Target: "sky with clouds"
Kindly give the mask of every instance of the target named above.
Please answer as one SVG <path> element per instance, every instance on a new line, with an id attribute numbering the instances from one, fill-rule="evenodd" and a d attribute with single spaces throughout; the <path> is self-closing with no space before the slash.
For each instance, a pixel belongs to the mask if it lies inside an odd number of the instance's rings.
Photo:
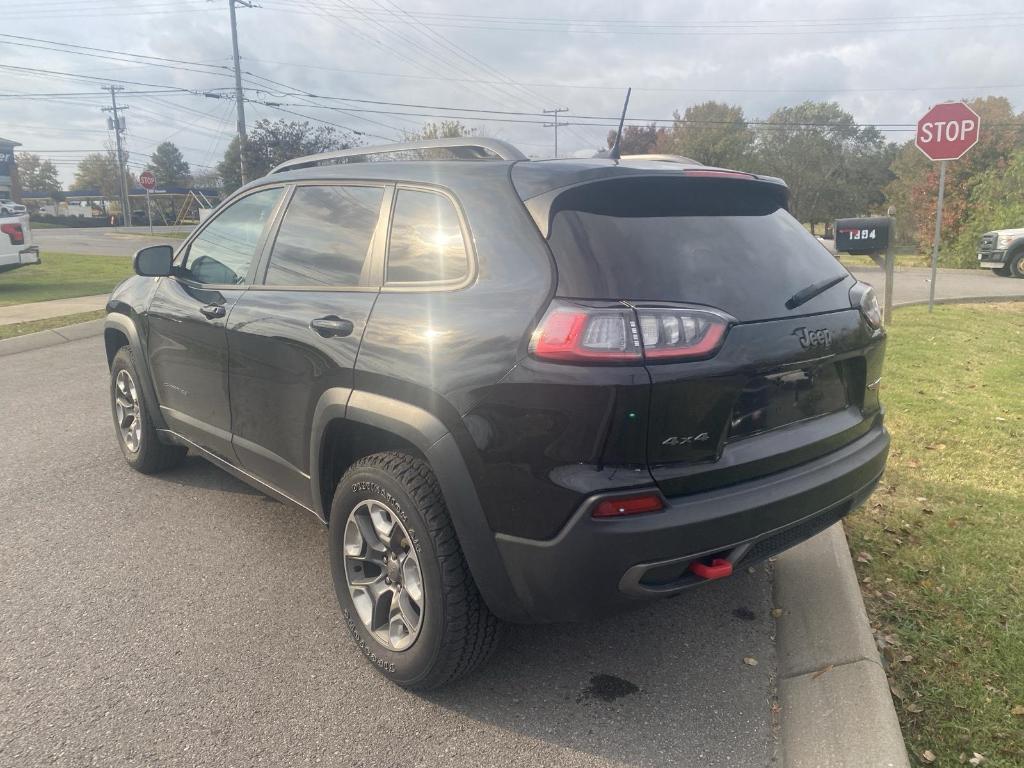
<path id="1" fill-rule="evenodd" d="M 316 119 L 360 131 L 365 144 L 394 140 L 432 120 L 455 117 L 484 134 L 510 140 L 531 156 L 552 156 L 553 133 L 542 110 L 560 108 L 559 154 L 565 155 L 597 148 L 621 107 L 625 86 L 632 86 L 631 118 L 666 120 L 689 105 L 713 98 L 742 106 L 749 119 L 764 118 L 777 107 L 810 99 L 835 100 L 861 122 L 883 125 L 893 140 L 913 135 L 905 131 L 934 102 L 992 94 L 1007 96 L 1018 111 L 1024 108 L 1024 82 L 1019 43 L 1024 11 L 1018 0 L 895 2 L 891 0 L 753 1 L 523 2 L 500 4 L 451 0 L 255 0 L 252 8 L 237 8 L 248 122 L 261 118 Z M 82 153 L 103 148 L 112 137 L 100 108 L 110 103 L 102 88 L 109 81 L 123 84 L 131 162 L 136 172 L 161 140 L 175 141 L 197 172 L 216 165 L 236 127 L 232 94 L 231 43 L 226 0 L 19 0 L 0 9 L 0 135 L 58 162 L 66 188 Z"/>

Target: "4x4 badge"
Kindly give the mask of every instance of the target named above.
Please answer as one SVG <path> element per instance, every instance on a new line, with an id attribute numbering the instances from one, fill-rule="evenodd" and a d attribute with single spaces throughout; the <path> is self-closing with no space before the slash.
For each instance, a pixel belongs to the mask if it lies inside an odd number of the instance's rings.
<path id="1" fill-rule="evenodd" d="M 832 335 L 831 330 L 827 329 L 809 330 L 803 326 L 792 331 L 792 335 L 797 336 L 799 343 L 803 348 L 808 349 L 815 347 L 829 347 L 832 343 Z"/>

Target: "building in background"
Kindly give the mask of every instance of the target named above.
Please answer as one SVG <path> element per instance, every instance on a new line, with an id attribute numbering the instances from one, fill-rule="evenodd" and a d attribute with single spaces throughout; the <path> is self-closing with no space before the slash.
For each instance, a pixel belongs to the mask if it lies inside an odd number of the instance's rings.
<path id="1" fill-rule="evenodd" d="M 14 148 L 21 145 L 18 142 L 0 137 L 0 199 L 13 199 L 15 190 L 13 177 L 15 176 L 15 155 Z"/>

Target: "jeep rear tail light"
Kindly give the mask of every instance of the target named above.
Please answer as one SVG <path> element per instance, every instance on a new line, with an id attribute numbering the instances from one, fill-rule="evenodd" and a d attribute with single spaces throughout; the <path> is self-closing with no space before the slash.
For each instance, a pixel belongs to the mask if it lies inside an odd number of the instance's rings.
<path id="1" fill-rule="evenodd" d="M 634 312 L 631 308 L 624 306 L 616 308 L 596 308 L 556 303 L 548 311 L 531 338 L 530 351 L 538 358 L 560 361 L 579 362 L 640 363 L 642 359 L 638 330 Z"/>
<path id="2" fill-rule="evenodd" d="M 566 362 L 617 363 L 664 362 L 711 357 L 719 350 L 731 321 L 714 311 L 695 308 L 634 308 L 626 305 L 598 308 L 555 301 L 531 337 L 530 352 L 538 358 Z"/>
<path id="3" fill-rule="evenodd" d="M 24 233 L 21 224 L 6 223 L 1 225 L 0 226 L 0 232 L 9 236 L 11 245 L 20 245 L 24 244 Z"/>
<path id="4" fill-rule="evenodd" d="M 707 358 L 717 352 L 725 337 L 730 322 L 716 313 L 698 309 L 638 308 L 642 342 L 645 358 L 653 362 L 662 361 Z"/>

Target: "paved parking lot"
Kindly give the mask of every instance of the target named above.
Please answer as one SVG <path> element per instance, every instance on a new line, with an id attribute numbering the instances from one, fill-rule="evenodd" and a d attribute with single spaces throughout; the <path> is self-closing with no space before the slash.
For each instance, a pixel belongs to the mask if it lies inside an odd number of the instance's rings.
<path id="1" fill-rule="evenodd" d="M 576 626 L 511 627 L 495 659 L 475 676 L 443 692 L 416 696 L 389 685 L 356 654 L 342 625 L 329 579 L 325 530 L 310 514 L 270 500 L 196 458 L 158 479 L 135 475 L 123 465 L 109 418 L 102 341 L 98 337 L 2 358 L 0 382 L 3 392 L 0 500 L 0 766 L 276 766 L 323 763 L 338 766 L 601 766 L 652 765 L 765 766 L 775 754 L 770 712 L 775 668 L 769 577 L 764 569 L 691 591 L 675 599 L 602 622 Z"/>
<path id="2" fill-rule="evenodd" d="M 148 227 L 138 227 L 134 233 L 130 230 L 119 231 L 112 228 L 45 228 L 32 230 L 35 243 L 39 245 L 44 259 L 46 253 L 72 253 L 90 255 L 117 255 L 132 256 L 138 249 L 163 242 L 159 237 L 148 236 Z M 188 227 L 154 227 L 154 235 L 169 231 L 187 231 Z M 180 239 L 169 239 L 165 242 L 177 245 Z"/>

